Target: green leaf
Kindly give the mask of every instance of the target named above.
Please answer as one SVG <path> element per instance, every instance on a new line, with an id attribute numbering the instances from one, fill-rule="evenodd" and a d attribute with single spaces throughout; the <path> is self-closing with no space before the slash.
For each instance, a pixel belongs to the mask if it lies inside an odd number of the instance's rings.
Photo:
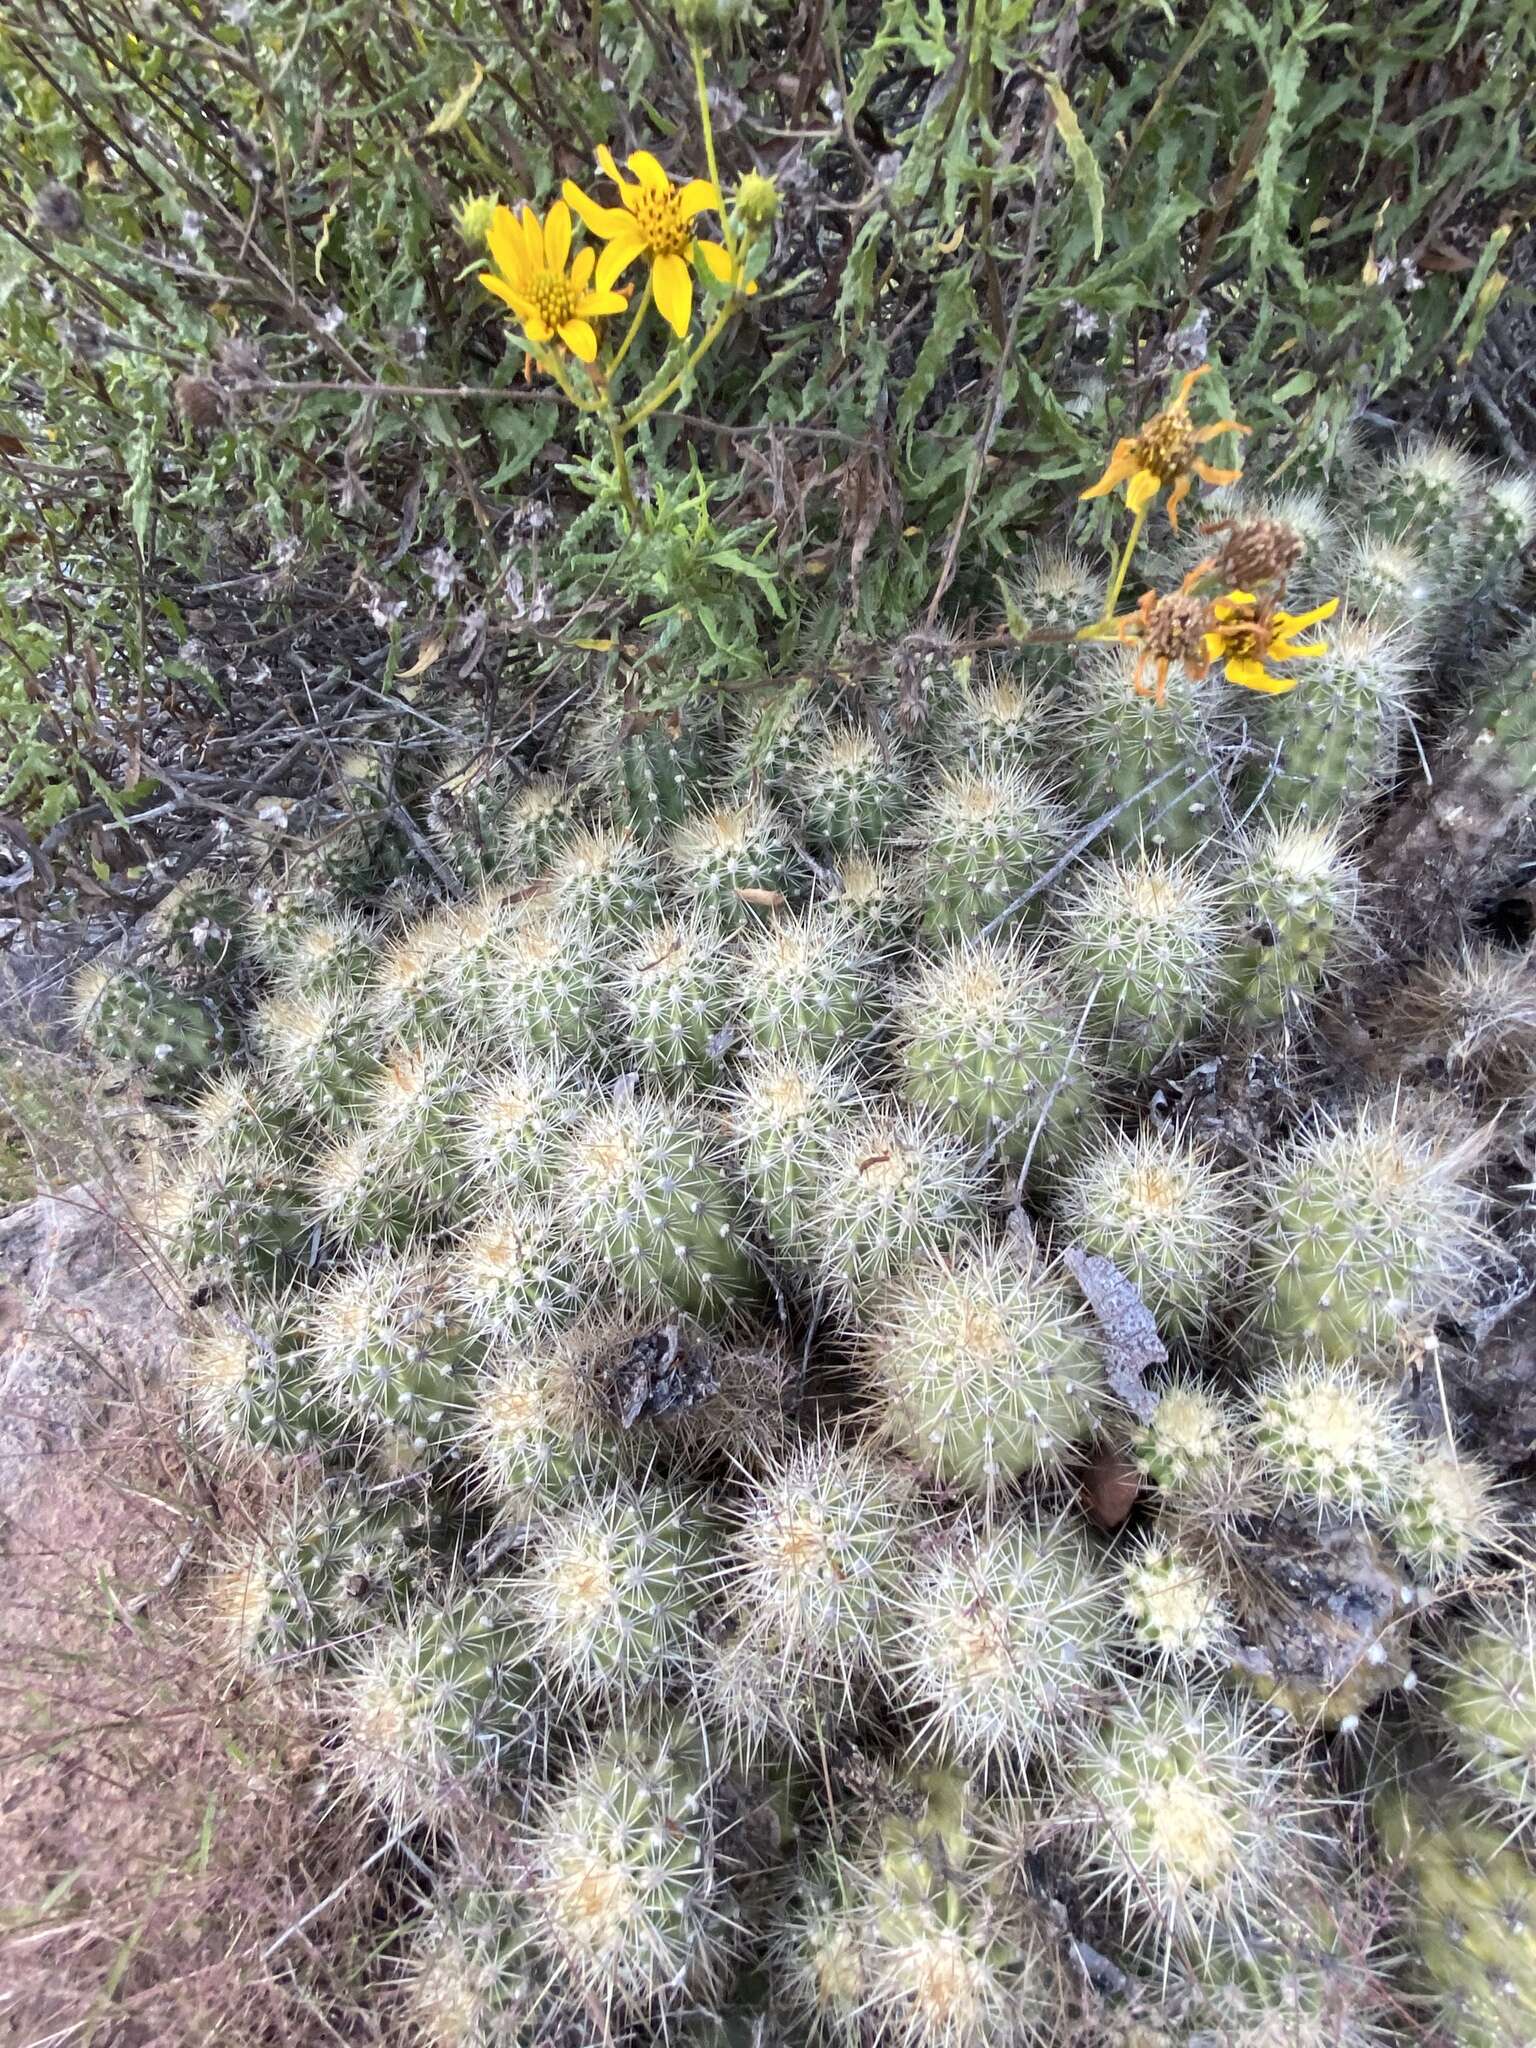
<path id="1" fill-rule="evenodd" d="M 952 358 L 963 335 L 978 320 L 978 310 L 968 271 L 957 267 L 946 272 L 940 284 L 931 325 L 900 398 L 895 421 L 897 435 L 907 437 L 946 363 Z"/>
<path id="2" fill-rule="evenodd" d="M 442 107 L 422 131 L 425 136 L 433 136 L 451 131 L 459 124 L 483 82 L 485 74 L 483 68 L 476 63 L 470 78 Z"/>
<path id="3" fill-rule="evenodd" d="M 1066 148 L 1076 182 L 1083 191 L 1088 203 L 1093 234 L 1093 254 L 1096 262 L 1102 253 L 1104 235 L 1105 187 L 1097 160 L 1086 138 L 1060 78 L 1054 73 L 1047 73 L 1043 82 L 1054 112 L 1057 127 Z"/>

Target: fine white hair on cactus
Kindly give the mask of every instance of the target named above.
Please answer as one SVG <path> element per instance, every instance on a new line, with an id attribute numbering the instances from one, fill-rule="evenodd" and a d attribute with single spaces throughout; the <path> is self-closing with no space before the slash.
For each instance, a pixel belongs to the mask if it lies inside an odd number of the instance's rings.
<path id="1" fill-rule="evenodd" d="M 638 1064 L 661 1080 L 683 1085 L 706 1080 L 721 1072 L 731 1040 L 733 957 L 719 929 L 708 919 L 697 917 L 654 925 L 616 966 L 613 984 L 614 1005 L 628 1047 Z"/>
<path id="2" fill-rule="evenodd" d="M 1083 1005 L 1071 1002 L 1040 950 L 1022 951 L 1004 940 L 973 936 L 919 965 L 898 985 L 895 1018 L 902 1087 L 907 1099 L 970 1144 L 988 1148 L 1012 1164 L 1057 1165 L 1079 1147 L 1098 1116 L 1092 1042 Z"/>
<path id="3" fill-rule="evenodd" d="M 577 1252 L 564 1235 L 553 1212 L 536 1199 L 509 1198 L 498 1203 L 481 1215 L 443 1258 L 443 1277 L 448 1298 L 470 1326 L 488 1339 L 525 1341 L 553 1335 L 573 1320 L 583 1301 L 585 1274 Z"/>
<path id="4" fill-rule="evenodd" d="M 452 937 L 452 913 L 444 912 L 407 926 L 379 955 L 367 997 L 369 1013 L 381 1038 L 435 1036 L 451 1031 L 455 1022 L 452 997 L 443 980 L 441 958 Z"/>
<path id="5" fill-rule="evenodd" d="M 1165 1335 L 1199 1338 L 1236 1285 L 1243 1244 L 1243 1207 L 1237 1174 L 1218 1168 L 1210 1152 L 1179 1131 L 1146 1125 L 1133 1135 L 1112 1134 L 1068 1174 L 1057 1209 L 1063 1229 L 1093 1252 L 1109 1258 L 1133 1284 Z"/>
<path id="6" fill-rule="evenodd" d="M 541 1511 L 592 1492 L 606 1480 L 617 1480 L 633 1462 L 622 1434 L 611 1427 L 598 1402 L 588 1369 L 588 1337 L 579 1324 L 557 1337 L 495 1344 L 486 1369 L 476 1378 L 461 1445 L 473 1462 L 486 1501 L 510 1516 Z"/>
<path id="7" fill-rule="evenodd" d="M 899 947 L 911 922 L 916 894 L 910 870 L 879 850 L 851 851 L 840 859 L 830 885 L 834 892 L 822 897 L 823 909 L 851 933 L 856 950 L 879 960 Z"/>
<path id="8" fill-rule="evenodd" d="M 1536 1601 L 1528 1585 L 1483 1597 L 1468 1622 L 1439 1657 L 1434 1696 L 1467 1777 L 1485 1794 L 1511 1809 L 1518 1826 L 1536 1829 Z"/>
<path id="9" fill-rule="evenodd" d="M 1181 1376 L 1169 1380 L 1160 1391 L 1152 1415 L 1131 1435 L 1131 1455 L 1138 1469 L 1181 1511 L 1207 1506 L 1218 1509 L 1236 1497 L 1246 1461 L 1238 1413 L 1224 1397 L 1195 1379 Z"/>
<path id="10" fill-rule="evenodd" d="M 660 889 L 656 860 L 634 836 L 604 826 L 579 830 L 569 839 L 552 868 L 549 884 L 558 914 L 581 928 L 590 944 L 606 945 L 629 938 L 655 914 Z"/>
<path id="11" fill-rule="evenodd" d="M 718 1819 L 710 1781 L 691 1739 L 672 1725 L 658 1729 L 610 1733 L 550 1792 L 529 1833 L 532 1880 L 529 1895 L 541 1940 L 588 2008 L 616 2020 L 650 2014 L 665 2028 L 668 2009 L 719 1989 L 738 1941 L 735 1906 L 720 1863 Z"/>
<path id="12" fill-rule="evenodd" d="M 369 925 L 355 912 L 340 910 L 305 922 L 294 934 L 282 958 L 276 981 L 283 991 L 303 999 L 331 993 L 360 992 L 367 984 L 377 955 L 378 943 Z"/>
<path id="13" fill-rule="evenodd" d="M 1162 1661 L 1175 1662 L 1198 1659 L 1220 1659 L 1232 1641 L 1232 1619 L 1219 1578 L 1199 1551 L 1190 1545 L 1157 1533 L 1143 1538 L 1121 1565 L 1122 1605 L 1136 1643 Z"/>
<path id="14" fill-rule="evenodd" d="M 734 1536 L 722 1580 L 729 1610 L 743 1631 L 773 1648 L 788 1673 L 803 1673 L 856 1695 L 867 1685 L 890 1634 L 900 1582 L 910 1569 L 916 1510 L 910 1481 L 866 1446 L 825 1437 L 791 1448 L 750 1483 L 734 1505 Z"/>
<path id="15" fill-rule="evenodd" d="M 429 1451 L 462 1430 L 478 1345 L 447 1306 L 440 1276 L 421 1260 L 378 1254 L 351 1271 L 342 1271 L 317 1293 L 310 1325 L 310 1341 L 318 1383 L 354 1425 L 374 1435 L 381 1431 L 408 1457 Z"/>
<path id="16" fill-rule="evenodd" d="M 847 725 L 830 730 L 816 746 L 796 779 L 795 794 L 810 841 L 838 853 L 879 844 L 891 838 L 910 801 L 907 775 L 891 747 L 869 730 Z"/>
<path id="17" fill-rule="evenodd" d="M 1434 1314 L 1460 1287 L 1479 1245 L 1482 1198 L 1469 1177 L 1487 1143 L 1483 1134 L 1447 1132 L 1396 1101 L 1365 1103 L 1352 1117 L 1318 1117 L 1263 1171 L 1257 1191 L 1258 1213 L 1251 1264 L 1254 1324 L 1282 1356 L 1375 1361 L 1392 1354 L 1404 1323 Z"/>
<path id="18" fill-rule="evenodd" d="M 850 1060 L 857 1057 L 879 1027 L 884 1002 L 873 957 L 853 943 L 847 924 L 825 908 L 779 918 L 750 942 L 740 960 L 739 979 L 742 1025 L 749 1040 L 761 1053 L 795 1059 Z"/>
<path id="19" fill-rule="evenodd" d="M 606 1272 L 622 1296 L 634 1306 L 709 1316 L 725 1314 L 752 1301 L 761 1288 L 745 1242 L 740 1199 L 726 1176 L 720 1150 L 702 1124 L 669 1103 L 634 1093 L 591 1112 L 575 1129 L 565 1149 L 558 1194 L 570 1232 Z"/>
<path id="20" fill-rule="evenodd" d="M 1128 1685 L 1102 1718 L 1077 1728 L 1069 1781 L 1080 1807 L 1085 1876 L 1097 1881 L 1100 1903 L 1118 1908 L 1130 1944 L 1201 1948 L 1222 1929 L 1258 1913 L 1303 1852 L 1310 1819 L 1256 1704 L 1192 1687 L 1187 1678 L 1149 1677 Z"/>
<path id="21" fill-rule="evenodd" d="M 972 678 L 961 695 L 945 736 L 956 757 L 974 768 L 1024 767 L 1032 764 L 1042 751 L 1050 725 L 1050 710 L 1044 691 L 1030 679 L 995 669 L 984 677 Z"/>
<path id="22" fill-rule="evenodd" d="M 1498 1544 L 1505 1533 L 1505 1520 L 1499 1509 L 1497 1479 L 1490 1468 L 1474 1457 L 1460 1455 L 1451 1446 L 1416 1445 L 1384 1526 L 1394 1548 L 1421 1587 L 1434 1590 L 1454 1583 L 1469 1571 L 1480 1556 Z"/>
<path id="23" fill-rule="evenodd" d="M 1060 1472 L 1090 1435 L 1103 1399 L 1103 1371 L 1084 1310 L 1060 1279 L 1007 1244 L 976 1248 L 961 1258 L 911 1266 L 883 1289 L 868 1319 L 863 1355 L 877 1394 L 881 1427 L 897 1447 L 943 1485 L 960 1487 L 990 1503 L 1007 1484 L 1027 1474 Z"/>
<path id="24" fill-rule="evenodd" d="M 370 1080 L 377 1070 L 378 1031 L 354 995 L 340 992 L 307 998 L 280 995 L 270 998 L 253 1014 L 252 1037 L 264 1054 L 281 1098 L 334 1128 L 356 1117 Z"/>
<path id="25" fill-rule="evenodd" d="M 563 2038 L 574 2017 L 562 2010 L 556 1970 L 536 1946 L 529 1905 L 519 1888 L 496 1872 L 483 1877 L 476 1861 L 443 1877 L 442 1889 L 413 1942 L 404 1988 L 405 2009 L 425 2048 L 493 2048 L 527 2041 Z"/>
<path id="26" fill-rule="evenodd" d="M 1356 921 L 1361 886 L 1357 866 L 1344 855 L 1338 828 L 1295 820 L 1260 825 L 1243 841 L 1234 877 L 1235 902 L 1244 927 L 1233 967 L 1232 1013 L 1239 1025 L 1251 1029 L 1279 1023 L 1294 1024 L 1303 1019 L 1327 973 L 1359 950 Z"/>
<path id="27" fill-rule="evenodd" d="M 1262 1472 L 1284 1499 L 1359 1516 L 1387 1510 L 1397 1499 L 1410 1469 L 1412 1436 L 1408 1419 L 1389 1386 L 1368 1379 L 1355 1366 L 1322 1360 L 1305 1360 L 1277 1369 L 1255 1392 L 1251 1432 Z"/>
<path id="28" fill-rule="evenodd" d="M 818 1276 L 834 1291 L 850 1301 L 858 1300 L 906 1266 L 954 1248 L 978 1221 L 982 1190 L 980 1171 L 960 1143 L 922 1115 L 876 1108 L 840 1126 L 807 1220 L 806 1236 L 814 1248 Z"/>
<path id="29" fill-rule="evenodd" d="M 453 1166 L 492 1196 L 542 1192 L 551 1185 L 559 1150 L 569 1131 L 590 1104 L 592 1088 L 585 1070 L 558 1053 L 529 1050 L 477 1078 L 468 1094 L 453 1146 Z"/>
<path id="30" fill-rule="evenodd" d="M 771 805 L 754 799 L 739 806 L 710 811 L 677 827 L 667 843 L 667 852 L 685 903 L 729 930 L 748 925 L 772 911 L 794 885 L 797 870 L 783 823 Z"/>
<path id="31" fill-rule="evenodd" d="M 821 1176 L 832 1153 L 839 1120 L 848 1104 L 850 1092 L 832 1070 L 816 1062 L 782 1057 L 767 1057 L 753 1061 L 738 1072 L 735 1086 L 724 1099 L 727 1128 L 748 1192 L 764 1219 L 776 1253 L 794 1266 L 808 1263 L 813 1253 L 812 1220 Z"/>
<path id="32" fill-rule="evenodd" d="M 621 1711 L 687 1676 L 702 1642 L 700 1611 L 717 1567 L 717 1553 L 701 1499 L 655 1482 L 596 1489 L 543 1515 L 536 1531 L 534 1556 L 521 1582 L 535 1650 L 546 1681 L 556 1698 L 590 1702 L 602 1696 Z"/>
<path id="33" fill-rule="evenodd" d="M 1059 907 L 1060 955 L 1074 986 L 1089 1003 L 1092 1021 L 1108 1040 L 1112 1059 L 1137 1073 L 1149 1071 L 1175 1048 L 1204 1029 L 1228 985 L 1231 915 L 1227 890 L 1189 862 L 1144 852 L 1100 861 L 1066 893 Z"/>
<path id="34" fill-rule="evenodd" d="M 508 1050 L 515 1059 L 563 1053 L 590 1061 L 605 1037 L 604 970 L 579 920 L 540 907 L 530 907 L 510 930 L 493 963 L 491 1002 Z"/>
<path id="35" fill-rule="evenodd" d="M 541 1763 L 547 1732 L 536 1706 L 536 1676 L 527 1655 L 527 1630 L 507 1589 L 488 1583 L 444 1606 L 423 1606 L 399 1626 L 368 1636 L 342 1689 L 341 1761 L 359 1786 L 399 1829 L 438 1823 L 478 1810 L 512 1778 Z"/>
<path id="36" fill-rule="evenodd" d="M 963 767 L 948 770 L 912 820 L 909 830 L 924 929 L 931 938 L 960 937 L 1019 921 L 1028 907 L 1023 900 L 1066 837 L 1065 817 L 1037 779 L 1024 770 L 998 761 L 977 768 Z"/>
<path id="37" fill-rule="evenodd" d="M 911 1574 L 903 1580 L 897 1602 L 898 1624 L 888 1651 L 889 1680 L 898 1700 L 914 1718 L 919 1746 L 1012 1776 L 1022 1771 L 1035 1751 L 1055 1751 L 1065 1722 L 1089 1710 L 1109 1672 L 1115 1608 L 1113 1582 L 1078 1530 L 1064 1516 L 1050 1523 L 1028 1515 L 988 1527 L 978 1518 L 964 1517 L 924 1544 Z"/>

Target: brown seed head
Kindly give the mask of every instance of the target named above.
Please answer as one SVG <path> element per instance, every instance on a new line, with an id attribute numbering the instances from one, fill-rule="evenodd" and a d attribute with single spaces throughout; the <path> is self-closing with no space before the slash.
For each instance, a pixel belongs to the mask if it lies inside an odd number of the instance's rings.
<path id="1" fill-rule="evenodd" d="M 1140 607 L 1141 628 L 1138 638 L 1148 656 L 1171 664 L 1198 661 L 1203 653 L 1203 636 L 1212 626 L 1211 608 L 1206 600 L 1186 591 L 1175 591 L 1162 596 L 1146 595 Z"/>
<path id="2" fill-rule="evenodd" d="M 1281 521 L 1260 516 L 1230 523 L 1213 563 L 1213 573 L 1222 589 L 1255 590 L 1266 584 L 1282 585 L 1304 553 L 1304 543 L 1296 530 Z"/>
<path id="3" fill-rule="evenodd" d="M 223 424 L 227 416 L 228 397 L 219 384 L 209 377 L 183 373 L 177 377 L 174 387 L 174 402 L 178 414 L 184 422 L 199 431 L 211 429 Z"/>

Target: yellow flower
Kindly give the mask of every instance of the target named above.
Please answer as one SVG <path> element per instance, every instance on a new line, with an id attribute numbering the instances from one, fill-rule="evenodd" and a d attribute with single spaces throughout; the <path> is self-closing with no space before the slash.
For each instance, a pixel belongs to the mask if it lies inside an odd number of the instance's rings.
<path id="1" fill-rule="evenodd" d="M 592 364 L 598 351 L 593 319 L 625 310 L 626 298 L 603 283 L 592 289 L 596 252 L 585 246 L 571 258 L 572 222 L 569 206 L 557 200 L 542 223 L 534 209 L 525 205 L 517 216 L 505 205 L 496 205 L 486 236 L 495 272 L 481 272 L 479 281 L 512 310 L 535 349 L 556 338 L 582 362 Z"/>
<path id="2" fill-rule="evenodd" d="M 1241 470 L 1214 467 L 1197 454 L 1198 447 L 1225 433 L 1245 434 L 1250 430 L 1233 419 L 1224 419 L 1196 430 L 1187 407 L 1191 386 L 1211 369 L 1209 363 L 1187 373 L 1172 403 L 1152 418 L 1136 435 L 1119 439 L 1103 475 L 1079 496 L 1084 500 L 1096 498 L 1125 483 L 1127 503 L 1138 514 L 1150 506 L 1165 487 L 1170 487 L 1168 509 L 1171 526 L 1178 531 L 1178 508 L 1189 491 L 1192 474 L 1211 486 L 1236 482 Z"/>
<path id="3" fill-rule="evenodd" d="M 679 338 L 685 337 L 693 309 L 693 281 L 689 266 L 696 255 L 722 284 L 732 283 L 732 264 L 723 245 L 695 238 L 691 224 L 706 210 L 721 211 L 721 195 L 709 180 L 694 179 L 675 187 L 656 158 L 644 150 L 629 155 L 628 166 L 638 183 L 626 183 L 607 145 L 598 148 L 598 165 L 618 187 L 621 206 L 604 208 L 567 179 L 563 194 L 591 231 L 606 242 L 596 270 L 598 287 L 608 289 L 638 257 L 649 257 L 652 287 L 657 307 Z"/>
<path id="4" fill-rule="evenodd" d="M 1207 662 L 1223 664 L 1228 682 L 1270 694 L 1282 694 L 1294 688 L 1300 677 L 1276 675 L 1265 663 L 1318 657 L 1328 653 L 1326 641 L 1300 641 L 1296 636 L 1332 616 L 1340 603 L 1336 597 L 1304 613 L 1295 614 L 1264 604 L 1252 594 L 1237 589 L 1211 603 L 1212 625 L 1202 638 Z"/>

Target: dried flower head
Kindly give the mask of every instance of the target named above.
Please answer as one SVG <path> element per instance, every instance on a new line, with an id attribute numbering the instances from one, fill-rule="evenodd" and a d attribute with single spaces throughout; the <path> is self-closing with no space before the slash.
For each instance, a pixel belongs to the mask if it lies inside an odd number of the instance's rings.
<path id="1" fill-rule="evenodd" d="M 1220 522 L 1214 530 L 1224 532 L 1224 538 L 1211 560 L 1210 571 L 1218 587 L 1224 590 L 1261 588 L 1269 583 L 1281 589 L 1306 550 L 1304 540 L 1294 527 L 1281 520 L 1260 515 L 1244 519 Z"/>
<path id="2" fill-rule="evenodd" d="M 1124 483 L 1129 508 L 1138 515 L 1145 513 L 1165 488 L 1169 490 L 1168 509 L 1171 524 L 1177 532 L 1179 507 L 1191 488 L 1192 476 L 1217 487 L 1237 481 L 1240 470 L 1214 467 L 1198 454 L 1199 447 L 1224 434 L 1250 431 L 1234 419 L 1224 419 L 1196 429 L 1187 404 L 1193 384 L 1212 367 L 1206 363 L 1186 374 L 1173 401 L 1134 435 L 1120 439 L 1100 479 L 1079 495 L 1085 500 L 1100 497 Z"/>
<path id="3" fill-rule="evenodd" d="M 1184 587 L 1167 594 L 1145 591 L 1134 612 L 1114 620 L 1115 638 L 1137 649 L 1131 684 L 1137 695 L 1151 695 L 1160 707 L 1165 700 L 1169 669 L 1178 665 L 1198 681 L 1208 672 L 1207 639 L 1215 621 L 1212 604 Z M 1144 678 L 1149 662 L 1154 670 L 1154 683 L 1149 687 Z"/>

